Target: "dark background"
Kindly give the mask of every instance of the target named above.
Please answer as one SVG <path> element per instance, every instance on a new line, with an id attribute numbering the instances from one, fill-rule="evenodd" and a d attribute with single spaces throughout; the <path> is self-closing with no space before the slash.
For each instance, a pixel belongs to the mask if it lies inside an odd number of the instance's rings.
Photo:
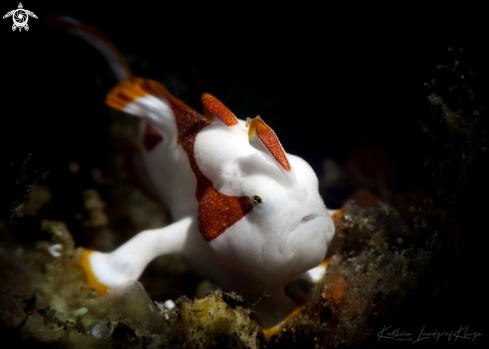
<path id="1" fill-rule="evenodd" d="M 204 91 L 219 97 L 240 119 L 260 114 L 277 133 L 287 152 L 305 157 L 319 173 L 323 157 L 328 156 L 340 162 L 358 145 L 365 134 L 373 130 L 387 142 L 402 173 L 426 159 L 415 154 L 427 147 L 418 122 L 430 115 L 426 98 L 430 92 L 445 93 L 449 85 L 461 84 L 460 74 L 464 74 L 474 89 L 484 90 L 487 79 L 487 46 L 483 38 L 483 21 L 478 19 L 476 8 L 467 13 L 447 10 L 376 8 L 351 6 L 322 8 L 289 6 L 271 8 L 249 4 L 238 4 L 224 8 L 206 3 L 198 7 L 167 2 L 133 4 L 129 6 L 83 2 L 25 2 L 23 7 L 36 13 L 40 19 L 29 18 L 30 32 L 11 31 L 12 19 L 2 19 L 1 25 L 4 114 L 2 121 L 12 122 L 16 127 L 2 127 L 3 137 L 13 137 L 11 147 L 28 151 L 35 144 L 38 152 L 67 152 L 66 142 L 85 148 L 83 141 L 93 133 L 104 132 L 93 127 L 93 119 L 103 117 L 105 94 L 115 82 L 103 60 L 93 49 L 77 38 L 45 28 L 43 20 L 48 13 L 66 14 L 95 27 L 105 34 L 129 60 L 135 75 L 163 81 L 171 91 L 201 113 L 200 94 Z M 461 62 L 447 84 L 440 83 L 440 75 L 446 75 L 446 71 L 436 69 L 436 65 L 454 66 L 455 59 Z M 40 135 L 39 131 L 52 132 L 55 127 L 59 129 L 55 137 Z M 438 78 L 431 90 L 422 83 Z M 13 2 L 1 11 L 17 8 L 17 4 Z M 397 149 L 408 143 L 410 150 Z"/>
<path id="2" fill-rule="evenodd" d="M 432 154 L 432 141 L 419 122 L 427 125 L 434 122 L 426 97 L 433 92 L 444 95 L 452 109 L 457 109 L 458 102 L 448 91 L 449 87 L 467 82 L 481 97 L 487 100 L 488 62 L 487 26 L 481 8 L 415 8 L 406 3 L 395 8 L 348 5 L 340 7 L 326 4 L 321 7 L 282 4 L 275 8 L 245 2 L 221 7 L 205 2 L 198 7 L 188 4 L 134 2 L 129 5 L 80 2 L 30 2 L 23 2 L 24 8 L 34 12 L 40 19 L 29 18 L 30 31 L 11 31 L 12 19 L 0 20 L 2 88 L 2 108 L 0 124 L 1 161 L 12 161 L 30 152 L 39 164 L 50 169 L 49 181 L 65 181 L 68 177 L 64 175 L 70 162 L 94 164 L 103 169 L 106 161 L 103 149 L 108 121 L 104 97 L 115 81 L 103 60 L 93 49 L 77 38 L 45 27 L 42 21 L 48 13 L 67 14 L 102 31 L 128 59 L 135 75 L 162 81 L 170 91 L 201 113 L 200 94 L 207 91 L 220 99 L 241 119 L 259 114 L 274 129 L 287 152 L 304 157 L 320 175 L 324 158 L 329 157 L 342 165 L 365 138 L 376 140 L 376 147 L 387 153 L 395 171 L 392 190 L 409 191 L 420 186 L 429 189 L 431 185 L 423 164 Z M 449 288 L 433 307 L 420 315 L 430 323 L 451 330 L 467 324 L 488 336 L 478 319 L 486 304 L 480 271 L 488 265 L 482 256 L 481 240 L 487 233 L 487 226 L 479 225 L 480 233 L 464 252 L 472 258 L 456 271 L 465 273 L 456 286 Z M 347 190 L 328 202 L 329 206 L 339 206 L 351 191 Z M 2 2 L 0 12 L 5 13 L 17 7 L 17 2 Z M 415 330 L 422 321 L 414 316 L 412 324 Z M 439 64 L 449 68 L 436 69 Z M 457 59 L 460 64 L 453 70 Z"/>

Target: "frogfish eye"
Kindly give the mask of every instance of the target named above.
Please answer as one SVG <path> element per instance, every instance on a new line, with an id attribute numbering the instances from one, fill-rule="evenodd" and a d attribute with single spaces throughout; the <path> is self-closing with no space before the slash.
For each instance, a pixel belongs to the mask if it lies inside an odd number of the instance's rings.
<path id="1" fill-rule="evenodd" d="M 260 196 L 256 195 L 253 196 L 253 201 L 256 205 L 260 205 L 262 204 L 262 200 Z"/>

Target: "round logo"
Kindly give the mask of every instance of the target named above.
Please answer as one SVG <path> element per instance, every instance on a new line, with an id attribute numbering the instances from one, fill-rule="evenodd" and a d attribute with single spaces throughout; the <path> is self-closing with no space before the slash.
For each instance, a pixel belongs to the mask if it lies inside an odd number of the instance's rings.
<path id="1" fill-rule="evenodd" d="M 12 16 L 14 22 L 17 27 L 22 27 L 26 25 L 28 21 L 28 15 L 25 9 L 16 9 Z"/>

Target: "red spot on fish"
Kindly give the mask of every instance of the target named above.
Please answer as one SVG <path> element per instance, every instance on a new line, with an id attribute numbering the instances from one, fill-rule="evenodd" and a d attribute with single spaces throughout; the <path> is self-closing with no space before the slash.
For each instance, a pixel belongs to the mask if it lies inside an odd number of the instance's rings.
<path id="1" fill-rule="evenodd" d="M 143 139 L 143 144 L 145 148 L 148 152 L 152 150 L 156 145 L 160 143 L 163 139 L 162 135 L 150 124 L 146 123 Z"/>
<path id="2" fill-rule="evenodd" d="M 253 209 L 253 205 L 249 196 L 230 196 L 220 193 L 211 185 L 209 185 L 202 198 L 199 205 L 198 214 L 199 230 L 206 241 L 210 241 L 222 234 L 225 230 L 233 225 Z"/>

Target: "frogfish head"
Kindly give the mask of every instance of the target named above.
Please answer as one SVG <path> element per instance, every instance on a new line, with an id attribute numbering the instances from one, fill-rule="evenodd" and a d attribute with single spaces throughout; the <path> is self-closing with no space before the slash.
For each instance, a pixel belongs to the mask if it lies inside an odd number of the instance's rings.
<path id="1" fill-rule="evenodd" d="M 265 285 L 272 286 L 287 283 L 302 273 L 318 265 L 325 258 L 328 246 L 334 234 L 334 224 L 319 194 L 317 177 L 308 164 L 302 159 L 288 155 L 289 159 L 295 169 L 297 180 L 302 185 L 292 186 L 269 175 L 257 174 L 243 178 L 241 182 L 244 195 L 248 195 L 254 206 L 244 217 L 215 239 L 209 242 L 212 248 L 222 261 L 240 273 L 247 274 L 259 280 Z"/>

